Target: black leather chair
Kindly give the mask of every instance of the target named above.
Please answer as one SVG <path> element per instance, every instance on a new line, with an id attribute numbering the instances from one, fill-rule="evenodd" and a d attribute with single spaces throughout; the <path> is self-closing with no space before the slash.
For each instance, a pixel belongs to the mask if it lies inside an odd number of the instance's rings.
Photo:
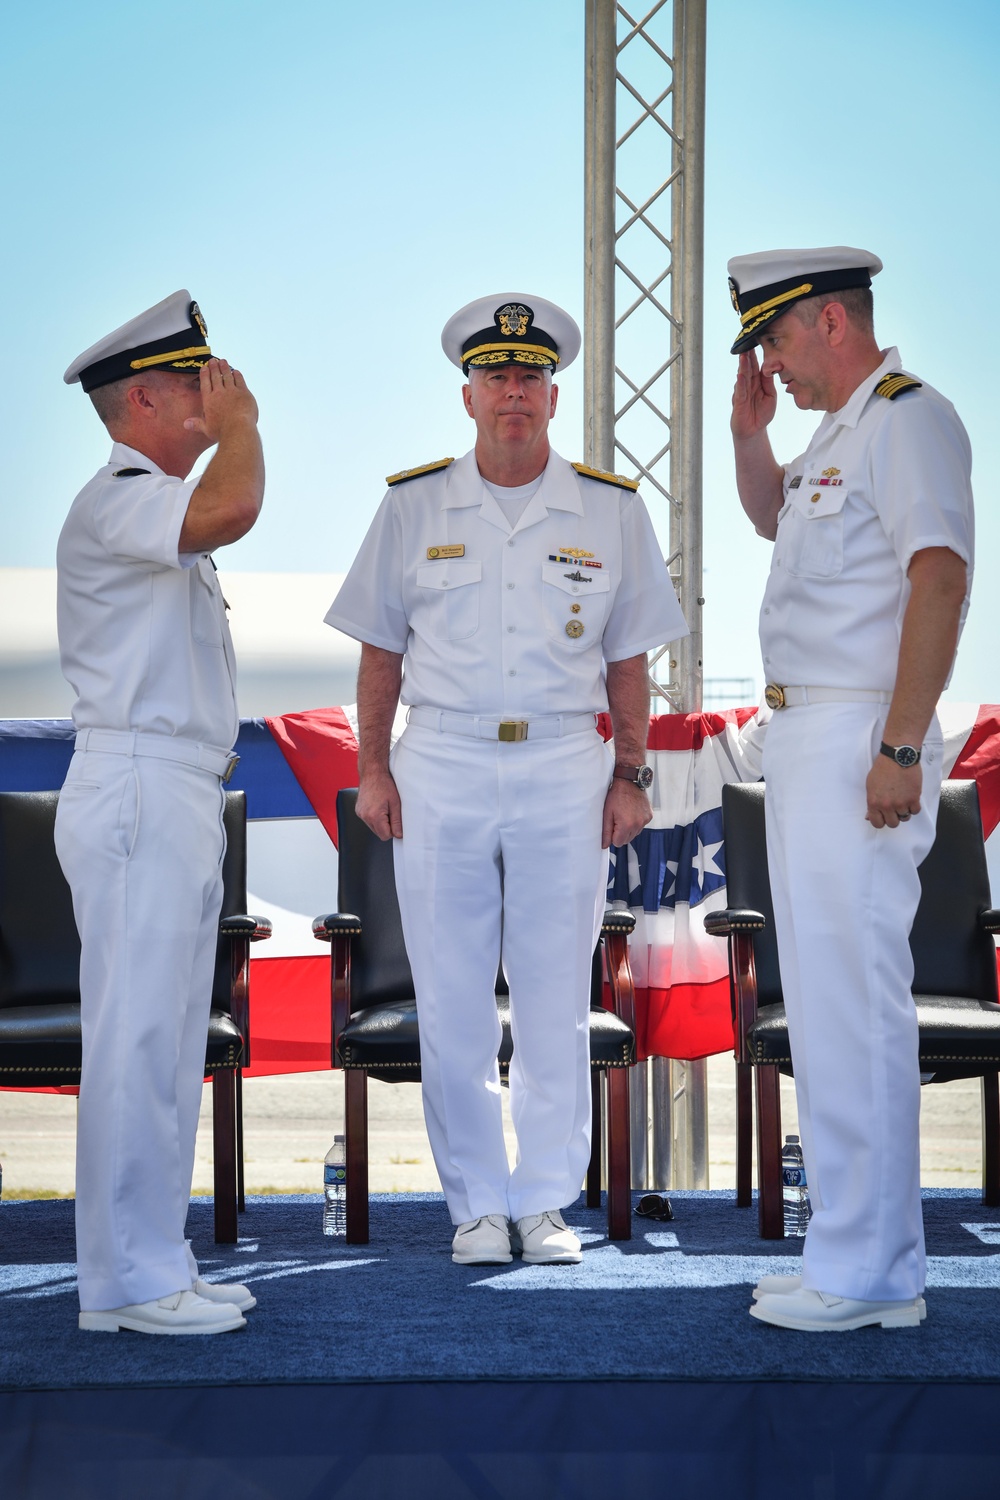
<path id="1" fill-rule="evenodd" d="M 312 926 L 317 939 L 331 943 L 332 1067 L 345 1070 L 345 1142 L 347 1162 L 347 1241 L 368 1243 L 367 1076 L 389 1082 L 420 1081 L 420 1060 L 416 1008 L 396 896 L 391 842 L 382 842 L 356 817 L 356 789 L 338 793 L 339 861 L 339 913 L 318 917 Z M 634 991 L 626 941 L 636 921 L 630 912 L 608 909 L 593 965 L 590 1032 L 594 1116 L 592 1157 L 587 1176 L 587 1206 L 600 1204 L 602 1119 L 600 1075 L 607 1077 L 608 1120 L 607 1183 L 609 1238 L 619 1241 L 631 1238 L 631 1223 L 628 1071 L 635 1061 Z M 505 1077 L 512 1053 L 509 1002 L 502 974 L 497 978 L 497 1004 L 504 1035 L 497 1060 Z M 603 1008 L 603 971 L 606 966 L 613 1010 Z"/>
<path id="2" fill-rule="evenodd" d="M 935 843 L 920 869 L 921 897 L 910 940 L 915 966 L 913 990 L 919 1025 L 920 1070 L 936 1083 L 979 1076 L 983 1087 L 983 1202 L 1000 1205 L 1000 1013 L 994 933 L 1000 931 L 1000 912 L 992 908 L 976 782 L 946 781 L 942 787 Z M 781 1133 L 778 1075 L 793 1073 L 781 987 L 766 857 L 763 783 L 724 785 L 723 808 L 728 908 L 705 917 L 706 931 L 729 939 L 729 963 L 734 1015 L 737 1086 L 737 1201 L 742 1207 L 751 1204 L 752 1074 L 755 1078 L 760 1232 L 763 1238 L 782 1238 Z"/>
<path id="3" fill-rule="evenodd" d="M 69 890 L 55 852 L 54 829 L 58 792 L 1 792 L 0 797 L 0 1085 L 23 1087 L 79 1084 L 81 1063 L 79 976 L 80 945 Z M 224 819 L 227 836 L 223 902 L 206 1053 L 206 1072 L 212 1079 L 216 1242 L 237 1242 L 237 1212 L 243 1208 L 243 1179 L 241 1069 L 250 1059 L 249 996 L 249 942 L 270 936 L 270 922 L 246 915 L 246 805 L 244 792 L 227 792 Z"/>

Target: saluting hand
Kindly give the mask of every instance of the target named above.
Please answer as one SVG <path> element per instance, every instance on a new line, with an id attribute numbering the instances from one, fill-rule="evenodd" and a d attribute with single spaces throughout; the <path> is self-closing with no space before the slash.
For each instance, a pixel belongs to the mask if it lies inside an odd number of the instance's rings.
<path id="1" fill-rule="evenodd" d="M 200 382 L 203 416 L 187 418 L 184 425 L 186 429 L 199 431 L 214 444 L 219 441 L 226 426 L 231 423 L 247 423 L 255 425 L 258 417 L 257 403 L 240 372 L 231 368 L 226 359 L 212 358 L 200 369 Z"/>
<path id="2" fill-rule="evenodd" d="M 766 428 L 775 415 L 777 400 L 774 378 L 764 373 L 759 363 L 756 348 L 740 353 L 736 384 L 734 389 L 731 428 L 734 439 L 738 441 L 754 437 Z"/>

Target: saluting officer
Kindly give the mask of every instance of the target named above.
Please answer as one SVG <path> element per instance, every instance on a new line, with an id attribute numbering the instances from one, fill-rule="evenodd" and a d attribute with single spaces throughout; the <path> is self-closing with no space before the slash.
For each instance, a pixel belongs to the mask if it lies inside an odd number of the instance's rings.
<path id="1" fill-rule="evenodd" d="M 80 938 L 83 1056 L 78 1119 L 76 1217 L 81 1329 L 111 1331 L 126 1328 L 154 1334 L 211 1334 L 239 1327 L 255 1300 L 243 1286 L 210 1286 L 201 1280 L 184 1232 L 191 1185 L 222 889 L 224 789 L 238 727 L 232 642 L 210 552 L 251 529 L 262 502 L 264 475 L 255 401 L 239 372 L 211 354 L 204 319 L 187 291 L 180 290 L 108 335 L 72 362 L 63 379 L 81 383 L 114 441 L 109 461 L 75 498 L 58 542 L 58 623 L 62 668 L 75 693 L 76 750 L 58 803 L 56 848 L 72 892 Z M 201 479 L 185 479 L 200 453 L 218 446 Z"/>
<path id="2" fill-rule="evenodd" d="M 454 1225 L 453 1259 L 459 1263 L 507 1262 L 514 1248 L 530 1262 L 578 1262 L 581 1246 L 559 1212 L 578 1196 L 590 1151 L 589 1002 L 591 959 L 604 909 L 609 843 L 626 844 L 649 820 L 647 650 L 688 633 L 644 506 L 631 481 L 568 463 L 550 448 L 547 430 L 558 400 L 552 373 L 571 364 L 580 347 L 579 329 L 567 313 L 541 298 L 515 293 L 476 300 L 451 317 L 441 336 L 446 355 L 468 378 L 461 394 L 477 435 L 472 452 L 396 475 L 326 621 L 363 643 L 359 679 L 359 815 L 382 839 L 394 838 L 396 884 L 419 1016 L 424 1110 L 434 1157 Z M 509 1087 L 519 1160 L 509 1172 L 502 1128 L 494 983 L 501 957 L 509 986 L 514 1046 Z M 407 728 L 390 755 L 390 730 L 399 696 L 408 707 Z M 611 709 L 614 751 L 595 732 L 595 714 Z"/>
<path id="3" fill-rule="evenodd" d="M 799 1278 L 767 1278 L 757 1288 L 753 1316 L 786 1327 L 818 1331 L 917 1325 L 924 1315 L 925 1257 L 920 1203 L 918 1038 L 908 938 L 919 898 L 918 867 L 933 843 L 942 769 L 942 739 L 934 708 L 949 676 L 967 603 L 974 559 L 969 440 L 951 404 L 925 382 L 903 370 L 897 348 L 880 349 L 874 337 L 871 280 L 883 263 L 868 251 L 839 246 L 744 255 L 729 261 L 732 296 L 743 326 L 732 351 L 741 357 L 731 416 L 740 499 L 757 532 L 775 544 L 759 625 L 771 716 L 764 743 L 768 863 L 805 1161 L 813 1209 Z M 805 453 L 783 467 L 775 461 L 766 430 L 776 410 L 776 378 L 801 409 L 825 413 Z"/>

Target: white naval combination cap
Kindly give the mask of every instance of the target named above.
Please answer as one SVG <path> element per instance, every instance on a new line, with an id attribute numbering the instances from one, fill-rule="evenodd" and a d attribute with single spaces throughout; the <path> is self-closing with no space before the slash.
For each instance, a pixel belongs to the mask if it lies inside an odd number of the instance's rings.
<path id="1" fill-rule="evenodd" d="M 780 249 L 733 257 L 728 263 L 730 293 L 734 308 L 740 316 L 742 330 L 730 352 L 738 354 L 753 347 L 768 324 L 785 313 L 796 301 L 853 287 L 869 287 L 872 279 L 884 266 L 880 258 L 867 250 L 844 246 L 799 249 Z"/>
<path id="2" fill-rule="evenodd" d="M 449 360 L 467 374 L 470 368 L 496 367 L 516 363 L 551 369 L 568 367 L 579 353 L 581 338 L 579 327 L 569 314 L 545 299 L 519 293 L 490 296 L 473 301 L 454 314 L 445 325 L 441 337 L 442 346 Z"/>
<path id="3" fill-rule="evenodd" d="M 201 368 L 212 357 L 207 338 L 207 327 L 197 304 L 186 289 L 181 289 L 135 317 L 91 346 L 72 362 L 63 377 L 66 384 L 81 383 L 85 392 L 149 369 L 188 371 Z"/>

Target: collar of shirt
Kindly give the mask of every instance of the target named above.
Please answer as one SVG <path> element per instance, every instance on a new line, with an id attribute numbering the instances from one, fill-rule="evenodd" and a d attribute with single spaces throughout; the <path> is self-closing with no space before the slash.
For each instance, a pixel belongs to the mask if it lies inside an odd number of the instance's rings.
<path id="1" fill-rule="evenodd" d="M 829 414 L 829 426 L 839 425 L 850 428 L 856 428 L 863 412 L 878 382 L 888 373 L 901 368 L 901 360 L 898 348 L 892 347 L 886 351 L 881 364 L 857 387 L 843 407 L 838 412 Z"/>
<path id="2" fill-rule="evenodd" d="M 549 459 L 542 476 L 542 481 L 515 526 L 511 528 L 498 503 L 485 485 L 476 463 L 475 451 L 471 450 L 448 469 L 445 493 L 441 506 L 442 510 L 478 505 L 480 519 L 512 535 L 546 518 L 549 511 L 555 509 L 580 515 L 584 513 L 576 474 L 571 465 L 550 448 Z"/>
<path id="3" fill-rule="evenodd" d="M 139 451 L 116 441 L 113 445 L 108 463 L 113 469 L 128 468 L 143 468 L 154 474 L 164 474 L 163 470 L 150 459 Z"/>

